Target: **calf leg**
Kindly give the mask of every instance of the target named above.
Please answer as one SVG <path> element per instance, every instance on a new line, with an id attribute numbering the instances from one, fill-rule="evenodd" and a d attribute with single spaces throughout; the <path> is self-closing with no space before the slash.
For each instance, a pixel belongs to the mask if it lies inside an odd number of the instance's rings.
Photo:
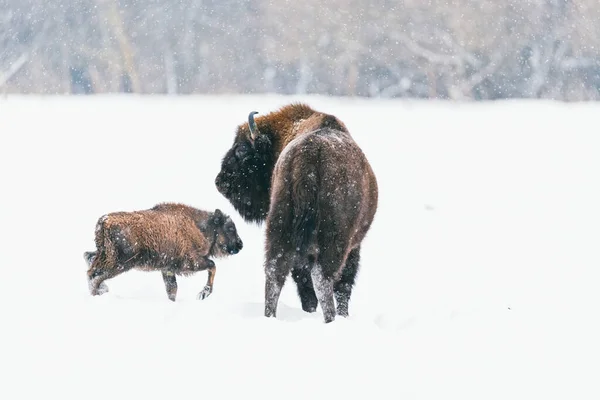
<path id="1" fill-rule="evenodd" d="M 325 324 L 334 321 L 336 313 L 334 302 L 333 287 L 333 277 L 325 275 L 322 266 L 316 263 L 311 270 L 311 275 L 316 294 L 323 313 Z"/>
<path id="2" fill-rule="evenodd" d="M 104 281 L 114 277 L 121 273 L 123 271 L 118 271 L 114 269 L 108 269 L 103 267 L 97 257 L 92 263 L 87 273 L 88 277 L 88 284 L 91 296 L 100 295 L 104 294 L 108 292 L 108 288 Z"/>
<path id="3" fill-rule="evenodd" d="M 300 267 L 292 268 L 292 276 L 296 284 L 303 310 L 310 313 L 316 312 L 318 302 L 313 285 L 310 270 L 307 265 Z"/>
<path id="4" fill-rule="evenodd" d="M 89 288 L 91 295 L 101 295 L 108 292 L 108 288 L 104 282 L 104 281 L 115 277 L 132 268 L 126 265 L 116 263 L 111 261 L 107 261 L 105 253 L 98 253 L 93 259 L 90 267 L 87 272 Z"/>
<path id="5" fill-rule="evenodd" d="M 344 317 L 348 317 L 349 313 L 349 303 L 353 286 L 355 282 L 356 275 L 358 270 L 360 257 L 360 248 L 354 248 L 349 254 L 342 272 L 340 280 L 334 284 L 334 294 L 337 305 L 337 314 Z"/>
<path id="6" fill-rule="evenodd" d="M 214 280 L 216 272 L 216 267 L 213 261 L 209 259 L 206 259 L 207 268 L 208 274 L 207 282 L 205 286 L 201 292 L 200 291 L 196 298 L 201 300 L 205 299 L 212 293 L 213 289 Z"/>
<path id="7" fill-rule="evenodd" d="M 95 296 L 96 295 L 101 295 L 107 293 L 109 290 L 107 286 L 103 281 L 111 277 L 104 275 L 97 275 L 92 277 L 88 280 L 88 285 L 91 295 Z"/>
<path id="8" fill-rule="evenodd" d="M 173 301 L 174 302 L 176 300 L 177 290 L 178 289 L 177 284 L 176 277 L 174 273 L 170 271 L 162 271 L 162 275 L 166 290 L 169 300 Z"/>
<path id="9" fill-rule="evenodd" d="M 91 266 L 95 258 L 97 253 L 95 251 L 91 252 L 90 251 L 86 251 L 85 253 L 84 251 L 84 258 L 88 267 L 88 281 L 90 292 L 92 291 L 92 287 L 89 270 L 91 270 Z M 96 290 L 96 294 L 99 295 L 103 294 L 107 292 L 108 292 L 108 288 L 106 284 L 102 281 L 98 286 Z M 93 271 L 92 274 L 94 274 Z"/>

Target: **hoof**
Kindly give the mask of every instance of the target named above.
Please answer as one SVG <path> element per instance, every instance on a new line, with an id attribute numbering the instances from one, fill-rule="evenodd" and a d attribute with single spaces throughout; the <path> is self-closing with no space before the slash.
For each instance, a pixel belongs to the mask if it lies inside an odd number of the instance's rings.
<path id="1" fill-rule="evenodd" d="M 106 284 L 103 283 L 99 285 L 96 295 L 102 295 L 108 292 L 109 292 L 109 290 Z"/>
<path id="2" fill-rule="evenodd" d="M 98 295 L 102 295 L 108 292 L 109 290 L 108 286 L 104 283 L 104 282 L 100 284 L 96 290 L 93 289 L 91 283 L 90 284 L 90 291 L 91 295 L 95 296 Z"/>
<path id="3" fill-rule="evenodd" d="M 349 317 L 349 314 L 347 310 L 338 310 L 337 313 L 338 316 L 346 318 Z"/>
<path id="4" fill-rule="evenodd" d="M 327 315 L 327 314 L 323 316 L 324 323 L 327 324 L 332 322 L 335 321 L 336 315 Z"/>
<path id="5" fill-rule="evenodd" d="M 205 286 L 203 290 L 198 293 L 197 298 L 199 300 L 203 300 L 207 298 L 212 292 L 212 287 L 208 286 Z"/>

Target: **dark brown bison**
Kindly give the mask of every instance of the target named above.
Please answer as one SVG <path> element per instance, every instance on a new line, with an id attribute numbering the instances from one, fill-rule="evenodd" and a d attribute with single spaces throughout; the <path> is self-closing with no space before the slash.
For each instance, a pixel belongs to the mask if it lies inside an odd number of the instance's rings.
<path id="1" fill-rule="evenodd" d="M 335 298 L 338 315 L 348 316 L 348 307 L 359 264 L 361 242 L 369 230 L 377 209 L 378 195 L 377 181 L 367 159 L 342 122 L 334 116 L 318 112 L 303 104 L 292 104 L 254 120 L 255 111 L 249 114 L 248 122 L 238 126 L 234 142 L 223 158 L 220 171 L 215 180 L 216 187 L 231 203 L 246 221 L 260 223 L 266 220 L 265 271 L 265 316 L 275 317 L 279 296 L 288 274 L 292 273 L 304 311 L 313 312 L 320 303 L 326 323 L 334 320 L 336 315 Z"/>
<path id="2" fill-rule="evenodd" d="M 131 269 L 136 269 L 148 271 L 160 270 L 166 287 L 168 298 L 175 302 L 177 291 L 176 275 L 190 275 L 201 270 L 208 270 L 207 284 L 197 297 L 202 300 L 212 293 L 216 268 L 215 263 L 208 257 L 222 257 L 238 253 L 244 247 L 233 220 L 218 209 L 213 212 L 208 212 L 177 203 L 161 203 L 148 210 L 129 212 L 116 212 L 105 215 L 98 219 L 95 231 L 96 251 L 83 253 L 89 267 L 87 275 L 91 295 L 101 295 L 109 290 L 104 281 Z"/>

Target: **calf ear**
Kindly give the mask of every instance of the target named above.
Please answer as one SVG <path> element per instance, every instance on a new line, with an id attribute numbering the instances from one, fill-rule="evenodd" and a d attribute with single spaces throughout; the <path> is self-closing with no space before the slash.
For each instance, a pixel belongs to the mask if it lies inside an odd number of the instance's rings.
<path id="1" fill-rule="evenodd" d="M 216 209 L 213 214 L 212 221 L 214 225 L 218 226 L 222 225 L 224 221 L 224 217 L 222 212 L 220 209 Z"/>

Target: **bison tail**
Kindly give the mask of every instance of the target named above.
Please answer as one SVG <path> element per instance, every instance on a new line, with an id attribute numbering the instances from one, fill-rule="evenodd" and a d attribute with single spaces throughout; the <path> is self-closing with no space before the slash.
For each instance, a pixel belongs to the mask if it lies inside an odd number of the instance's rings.
<path id="1" fill-rule="evenodd" d="M 92 263 L 96 256 L 96 252 L 94 251 L 85 251 L 83 255 L 85 260 L 88 267 L 90 267 Z"/>
<path id="2" fill-rule="evenodd" d="M 299 179 L 294 183 L 293 188 L 292 200 L 293 206 L 293 239 L 296 250 L 308 254 L 309 259 L 312 263 L 316 260 L 318 251 L 317 236 L 319 227 L 318 184 L 318 174 L 316 166 L 312 165 L 304 170 Z"/>

